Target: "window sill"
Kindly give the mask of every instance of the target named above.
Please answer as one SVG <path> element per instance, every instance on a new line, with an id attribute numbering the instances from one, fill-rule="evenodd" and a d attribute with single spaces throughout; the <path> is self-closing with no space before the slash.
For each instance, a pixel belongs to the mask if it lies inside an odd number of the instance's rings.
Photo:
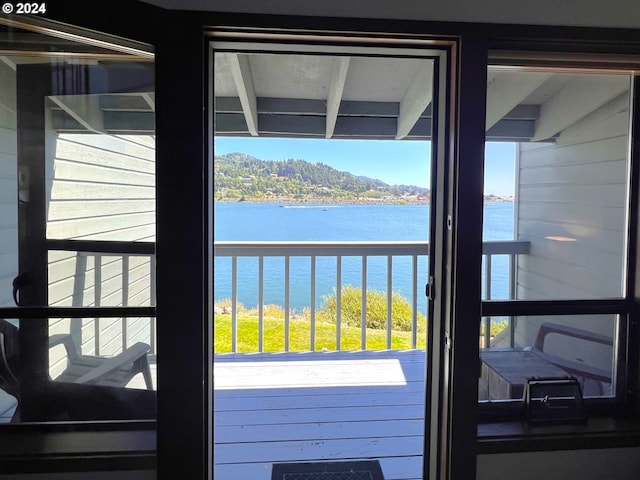
<path id="1" fill-rule="evenodd" d="M 510 453 L 536 451 L 571 450 L 598 448 L 608 448 L 640 446 L 640 417 L 615 418 L 611 417 L 594 417 L 588 419 L 586 424 L 572 425 L 540 425 L 532 426 L 522 421 L 483 423 L 478 425 L 478 454 Z"/>
<path id="2" fill-rule="evenodd" d="M 4 473 L 34 473 L 133 470 L 152 470 L 156 468 L 156 436 L 155 422 L 136 422 L 135 425 L 84 424 L 46 425 L 5 425 L 0 428 L 0 462 Z"/>

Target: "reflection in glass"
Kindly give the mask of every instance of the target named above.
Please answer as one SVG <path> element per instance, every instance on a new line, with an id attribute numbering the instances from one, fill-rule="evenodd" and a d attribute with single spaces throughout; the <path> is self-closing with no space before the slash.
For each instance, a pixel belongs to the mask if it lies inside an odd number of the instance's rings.
<path id="1" fill-rule="evenodd" d="M 630 76 L 625 74 L 585 73 L 538 69 L 533 71 L 490 66 L 488 76 L 485 181 L 484 241 L 512 240 L 514 248 L 519 243 L 526 249 L 509 261 L 493 265 L 493 280 L 500 274 L 505 281 L 493 282 L 491 299 L 583 299 L 623 296 L 627 211 L 629 104 Z"/>
<path id="2" fill-rule="evenodd" d="M 97 47 L 74 40 L 50 37 L 37 28 L 33 33 L 11 28 L 3 38 L 0 77 L 0 307 L 41 307 L 42 317 L 0 321 L 0 351 L 0 415 L 3 419 L 3 394 L 20 400 L 9 419 L 14 421 L 155 419 L 155 320 L 151 308 L 137 317 L 99 318 L 91 313 L 85 318 L 47 318 L 49 307 L 147 307 L 155 305 L 155 81 L 153 55 L 147 46 L 136 44 L 138 48 Z"/>
<path id="3" fill-rule="evenodd" d="M 510 319 L 492 319 L 491 337 L 481 339 L 482 375 L 479 382 L 479 400 L 498 400 L 521 399 L 525 380 L 529 377 L 558 377 L 573 376 L 578 379 L 585 397 L 613 396 L 615 392 L 614 341 L 618 320 L 616 315 L 592 316 L 521 316 Z M 484 318 L 484 323 L 490 319 Z"/>

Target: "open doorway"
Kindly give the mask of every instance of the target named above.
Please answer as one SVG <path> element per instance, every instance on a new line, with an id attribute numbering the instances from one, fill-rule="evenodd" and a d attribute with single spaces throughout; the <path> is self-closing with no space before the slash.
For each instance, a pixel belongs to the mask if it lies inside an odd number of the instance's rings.
<path id="1" fill-rule="evenodd" d="M 293 45 L 272 47 L 215 42 L 213 46 L 214 136 L 214 442 L 216 478 L 238 478 L 250 472 L 253 478 L 269 478 L 273 464 L 378 458 L 386 478 L 422 478 L 425 420 L 425 352 L 429 322 L 425 287 L 428 277 L 432 112 L 434 61 L 423 51 L 337 47 L 309 48 Z"/>

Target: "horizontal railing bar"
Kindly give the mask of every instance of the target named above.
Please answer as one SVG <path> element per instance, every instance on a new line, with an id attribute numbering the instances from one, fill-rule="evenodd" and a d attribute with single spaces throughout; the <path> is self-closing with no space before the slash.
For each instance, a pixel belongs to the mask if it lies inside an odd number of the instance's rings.
<path id="1" fill-rule="evenodd" d="M 133 307 L 128 307 L 18 307 L 0 308 L 0 318 L 6 319 L 17 318 L 23 319 L 44 318 L 92 318 L 101 317 L 108 318 L 131 317 L 156 317 L 156 307 Z"/>
<path id="2" fill-rule="evenodd" d="M 425 241 L 363 242 L 359 241 L 347 242 L 273 242 L 267 241 L 261 242 L 249 241 L 245 242 L 233 241 L 219 241 L 214 243 L 214 256 L 219 257 L 264 256 L 365 256 L 428 255 L 429 251 L 429 242 Z M 513 240 L 515 241 L 492 241 L 483 243 L 483 254 L 511 254 L 528 253 L 530 246 L 530 241 Z"/>
<path id="3" fill-rule="evenodd" d="M 428 242 L 214 242 L 214 256 L 283 256 L 363 256 L 410 255 L 415 254 L 428 255 Z"/>
<path id="4" fill-rule="evenodd" d="M 560 300 L 499 300 L 483 301 L 481 308 L 481 315 L 486 317 L 497 316 L 524 316 L 547 315 L 577 315 L 600 314 L 622 314 L 627 313 L 632 309 L 632 304 L 629 300 L 612 298 L 610 299 L 578 300 L 574 299 Z"/>
<path id="5" fill-rule="evenodd" d="M 46 243 L 47 250 L 56 250 L 95 253 L 112 254 L 155 255 L 155 242 L 135 242 L 86 240 L 60 240 L 48 239 Z"/>
<path id="6" fill-rule="evenodd" d="M 525 254 L 529 253 L 530 247 L 530 241 L 520 240 L 505 240 L 503 241 L 487 241 L 483 242 L 482 252 L 484 255 L 511 254 Z"/>

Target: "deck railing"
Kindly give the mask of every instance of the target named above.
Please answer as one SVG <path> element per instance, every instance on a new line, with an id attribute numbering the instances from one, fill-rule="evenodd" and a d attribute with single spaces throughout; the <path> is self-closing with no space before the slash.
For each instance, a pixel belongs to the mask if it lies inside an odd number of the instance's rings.
<path id="1" fill-rule="evenodd" d="M 81 307 L 127 307 L 154 306 L 156 302 L 156 270 L 155 245 L 151 242 L 128 242 L 77 240 L 47 240 L 49 252 L 61 252 L 61 256 L 49 261 L 49 300 L 52 305 L 69 305 Z M 138 340 L 150 344 L 150 354 L 157 354 L 156 329 L 155 318 L 123 318 L 83 318 L 84 325 L 74 322 L 70 328 L 75 341 L 82 344 L 83 352 L 98 355 L 112 355 L 124 350 Z"/>
<path id="2" fill-rule="evenodd" d="M 265 258 L 280 257 L 284 259 L 284 277 L 282 286 L 284 295 L 284 351 L 290 351 L 289 336 L 291 321 L 291 258 L 296 257 L 306 257 L 310 259 L 309 283 L 310 287 L 310 351 L 315 350 L 316 310 L 316 261 L 318 257 L 335 257 L 336 327 L 336 349 L 341 349 L 341 322 L 342 263 L 343 257 L 361 257 L 362 308 L 361 329 L 361 348 L 366 350 L 366 302 L 368 257 L 386 257 L 386 304 L 387 308 L 386 329 L 386 349 L 392 349 L 392 289 L 393 259 L 397 257 L 409 257 L 411 261 L 411 294 L 409 299 L 412 309 L 411 348 L 417 347 L 418 317 L 418 296 L 424 294 L 425 285 L 418 285 L 418 259 L 428 257 L 429 242 L 229 242 L 223 241 L 214 243 L 214 257 L 231 257 L 230 283 L 231 287 L 231 352 L 238 352 L 238 279 L 239 271 L 238 258 L 243 257 L 258 258 L 258 352 L 264 351 L 264 294 Z M 499 255 L 508 256 L 508 298 L 515 298 L 515 281 L 516 255 L 529 253 L 529 241 L 492 241 L 483 243 L 484 271 L 484 299 L 492 299 L 492 258 Z M 484 324 L 485 347 L 490 346 L 490 321 L 486 320 Z"/>
<path id="3" fill-rule="evenodd" d="M 387 260 L 383 281 L 386 286 L 386 349 L 392 349 L 392 308 L 394 260 L 401 257 L 410 258 L 410 277 L 411 292 L 408 299 L 412 309 L 411 328 L 411 347 L 416 348 L 418 344 L 418 303 L 425 294 L 425 285 L 421 284 L 419 272 L 426 278 L 425 264 L 420 262 L 428 258 L 429 242 L 214 242 L 214 257 L 229 257 L 231 261 L 231 277 L 225 280 L 231 287 L 231 352 L 238 352 L 238 307 L 239 289 L 238 278 L 241 267 L 238 262 L 238 258 L 249 257 L 257 258 L 258 312 L 258 352 L 264 352 L 264 296 L 265 260 L 274 257 L 284 258 L 284 277 L 282 285 L 284 300 L 284 351 L 290 351 L 289 337 L 291 322 L 291 259 L 295 257 L 307 257 L 310 263 L 309 280 L 310 351 L 315 350 L 317 281 L 318 277 L 316 266 L 318 257 L 329 257 L 335 263 L 336 323 L 336 349 L 340 349 L 342 333 L 342 310 L 341 301 L 343 286 L 343 258 L 354 257 L 360 260 L 359 274 L 361 282 L 361 349 L 366 349 L 367 337 L 366 300 L 370 257 L 382 257 Z M 145 257 L 149 259 L 147 267 L 149 275 L 147 279 L 151 304 L 155 304 L 155 257 L 152 244 L 125 248 L 112 252 L 112 245 L 101 245 L 95 242 L 85 245 L 65 244 L 52 249 L 77 251 L 77 260 L 74 287 L 74 304 L 100 306 L 104 273 L 109 264 L 120 262 L 119 273 L 112 280 L 118 282 L 122 300 L 119 306 L 127 306 L 128 291 L 131 285 L 129 262 L 132 257 Z M 492 299 L 495 282 L 493 276 L 496 256 L 508 256 L 508 268 L 503 259 L 501 267 L 503 276 L 506 270 L 508 298 L 515 298 L 516 255 L 528 253 L 530 244 L 526 241 L 492 241 L 483 243 L 483 299 Z M 75 295 L 82 296 L 85 272 L 93 276 L 91 298 L 76 301 Z M 155 354 L 156 336 L 154 319 L 149 319 L 146 337 Z M 95 337 L 93 341 L 96 355 L 100 353 L 101 337 L 100 319 L 96 319 L 94 326 Z M 483 347 L 490 347 L 490 319 L 483 319 Z M 120 341 L 124 349 L 128 343 L 128 319 L 122 319 Z M 87 258 L 93 258 L 94 269 L 86 269 Z M 107 257 L 110 263 L 102 262 Z"/>

